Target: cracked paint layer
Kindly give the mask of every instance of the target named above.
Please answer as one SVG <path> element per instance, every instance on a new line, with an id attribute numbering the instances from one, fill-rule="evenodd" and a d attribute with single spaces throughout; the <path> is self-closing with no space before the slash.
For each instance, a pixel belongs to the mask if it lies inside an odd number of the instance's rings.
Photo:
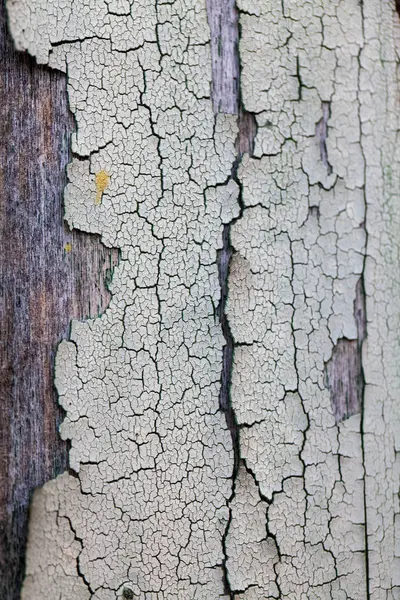
<path id="1" fill-rule="evenodd" d="M 363 366 L 365 378 L 363 437 L 366 478 L 365 483 L 367 531 L 369 556 L 370 594 L 372 598 L 400 599 L 400 411 L 399 407 L 400 389 L 399 369 L 400 361 L 399 334 L 400 327 L 399 306 L 400 175 L 399 116 L 399 70 L 400 22 L 391 5 L 384 2 L 368 2 L 364 7 L 365 37 L 368 41 L 360 55 L 360 110 L 363 151 L 366 165 L 365 187 L 366 191 L 368 244 L 365 265 L 367 336 L 363 349 Z"/>
<path id="2" fill-rule="evenodd" d="M 230 501 L 231 519 L 226 541 L 228 575 L 234 599 L 279 598 L 303 599 L 318 598 L 400 598 L 398 546 L 394 523 L 398 524 L 399 471 L 396 456 L 400 435 L 398 398 L 399 324 L 398 292 L 391 298 L 380 296 L 398 284 L 398 254 L 400 234 L 395 207 L 399 208 L 399 165 L 394 98 L 399 89 L 395 74 L 397 29 L 392 5 L 376 2 L 319 1 L 308 3 L 239 0 L 241 91 L 243 109 L 255 116 L 257 127 L 253 153 L 245 153 L 238 168 L 242 211 L 231 227 L 232 260 L 230 269 L 227 314 L 234 342 L 231 397 L 240 433 L 240 455 L 243 467 L 238 473 L 234 498 Z M 359 288 L 366 285 L 367 339 L 357 311 Z M 353 350 L 345 355 L 350 373 L 345 374 L 337 354 L 346 340 Z M 270 550 L 261 553 L 264 563 L 259 562 L 261 543 L 269 543 Z M 326 363 L 331 379 L 327 390 Z M 381 162 L 384 155 L 387 166 L 388 176 Z M 379 150 L 372 148 L 377 137 Z"/>
<path id="3" fill-rule="evenodd" d="M 56 361 L 56 385 L 67 415 L 60 432 L 71 441 L 70 464 L 76 475 L 64 474 L 38 492 L 34 499 L 24 598 L 176 598 L 392 600 L 400 598 L 399 503 L 399 276 L 399 159 L 396 68 L 399 25 L 392 5 L 379 0 L 317 0 L 311 3 L 238 0 L 238 29 L 234 4 L 209 3 L 209 22 L 231 49 L 226 54 L 211 45 L 205 3 L 196 1 L 152 2 L 148 0 L 33 2 L 9 0 L 10 20 L 17 45 L 42 62 L 67 73 L 70 104 L 78 123 L 65 198 L 68 224 L 101 235 L 104 243 L 121 249 L 121 261 L 114 274 L 110 306 L 99 319 L 73 323 L 70 340 L 61 343 Z M 331 369 L 344 340 L 351 344 L 350 406 L 338 413 Z M 216 61 L 221 55 L 237 78 L 232 29 L 240 33 L 240 104 Z M 357 297 L 360 287 L 365 290 L 366 332 L 360 332 Z M 212 114 L 211 65 L 214 73 L 214 108 L 240 115 Z"/>
<path id="4" fill-rule="evenodd" d="M 71 443 L 70 466 L 76 475 L 66 473 L 43 487 L 34 498 L 23 598 L 92 598 L 104 600 L 118 597 L 163 598 L 225 598 L 222 539 L 228 522 L 227 500 L 232 494 L 233 449 L 231 436 L 219 404 L 223 338 L 216 310 L 220 301 L 217 252 L 222 246 L 222 229 L 237 213 L 237 190 L 226 185 L 235 156 L 236 117 L 214 113 L 211 98 L 210 39 L 205 2 L 89 2 L 27 2 L 18 0 L 8 4 L 11 28 L 18 48 L 30 51 L 39 61 L 67 73 L 69 101 L 77 123 L 65 197 L 65 212 L 69 226 L 101 235 L 104 245 L 120 248 L 120 259 L 109 288 L 113 296 L 106 311 L 98 319 L 72 322 L 70 340 L 61 343 L 56 357 L 56 383 L 60 402 L 67 413 L 60 434 Z"/>

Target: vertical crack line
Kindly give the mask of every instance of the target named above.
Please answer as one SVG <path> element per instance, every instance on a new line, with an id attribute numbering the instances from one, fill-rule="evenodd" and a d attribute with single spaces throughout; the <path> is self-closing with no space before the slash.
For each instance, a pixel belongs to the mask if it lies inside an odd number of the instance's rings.
<path id="1" fill-rule="evenodd" d="M 225 224 L 223 230 L 223 244 L 222 249 L 218 251 L 218 258 L 219 280 L 221 297 L 218 309 L 218 314 L 225 342 L 223 349 L 221 384 L 219 399 L 219 404 L 220 408 L 225 415 L 227 425 L 232 437 L 232 441 L 234 456 L 233 480 L 237 474 L 240 458 L 239 429 L 234 411 L 230 394 L 231 390 L 232 371 L 233 367 L 234 342 L 226 312 L 226 303 L 228 295 L 228 282 L 230 261 L 233 254 L 233 249 L 230 242 L 230 224 Z"/>
<path id="2" fill-rule="evenodd" d="M 362 296 L 363 326 L 359 329 L 359 317 L 355 303 L 355 317 L 357 322 L 358 336 L 358 342 L 360 346 L 362 388 L 361 399 L 361 408 L 360 431 L 362 460 L 363 476 L 364 531 L 366 582 L 366 594 L 367 600 L 371 597 L 370 582 L 369 548 L 368 537 L 368 520 L 366 484 L 365 437 L 365 377 L 362 353 L 363 341 L 368 336 L 367 327 L 366 300 L 365 285 L 366 262 L 368 249 L 368 235 L 367 220 L 368 208 L 366 186 L 366 174 L 367 162 L 363 145 L 363 131 L 361 115 L 361 102 L 360 97 L 361 83 L 360 79 L 362 70 L 361 57 L 365 43 L 365 19 L 363 1 L 360 4 L 362 35 L 363 42 L 357 55 L 358 65 L 357 98 L 358 102 L 358 118 L 360 130 L 360 146 L 363 162 L 364 175 L 363 182 L 364 216 L 364 222 L 359 226 L 365 228 L 365 248 L 363 264 L 361 275 L 359 282 Z M 360 340 L 360 333 L 363 338 Z"/>
<path id="3" fill-rule="evenodd" d="M 323 163 L 327 170 L 327 174 L 331 175 L 333 170 L 331 165 L 328 159 L 328 154 L 326 141 L 328 136 L 328 121 L 330 117 L 330 102 L 322 102 L 322 117 L 316 125 L 316 136 L 319 141 L 320 153 L 321 162 Z"/>
<path id="4" fill-rule="evenodd" d="M 80 556 L 84 548 L 83 539 L 78 536 L 76 530 L 72 524 L 71 519 L 66 515 L 62 515 L 67 521 L 69 525 L 71 531 L 74 536 L 74 539 L 80 544 L 81 548 L 80 552 L 76 558 L 76 567 L 77 573 L 79 577 L 87 588 L 90 594 L 90 598 L 92 598 L 95 592 L 94 592 L 84 574 L 81 569 L 80 562 Z M 57 524 L 59 519 L 59 515 L 57 512 Z"/>
<path id="5" fill-rule="evenodd" d="M 223 226 L 222 239 L 222 247 L 217 253 L 217 257 L 220 291 L 220 302 L 217 309 L 217 313 L 221 326 L 225 342 L 223 349 L 221 380 L 221 386 L 219 398 L 219 409 L 224 413 L 227 425 L 231 435 L 234 457 L 234 463 L 232 475 L 232 493 L 227 503 L 229 514 L 228 522 L 222 538 L 224 583 L 225 592 L 231 600 L 234 600 L 235 594 L 230 585 L 227 567 L 227 551 L 226 547 L 227 539 L 232 520 L 231 502 L 235 495 L 236 481 L 241 459 L 240 452 L 240 430 L 232 402 L 231 389 L 235 343 L 226 311 L 226 306 L 229 290 L 229 275 L 231 258 L 235 252 L 230 239 L 232 225 L 242 217 L 243 211 L 242 186 L 238 176 L 238 168 L 245 150 L 252 156 L 256 131 L 256 123 L 254 115 L 245 111 L 239 103 L 238 132 L 236 142 L 237 156 L 232 166 L 231 177 L 239 186 L 239 198 L 240 212 L 238 217 Z"/>
<path id="6" fill-rule="evenodd" d="M 234 249 L 231 243 L 231 226 L 243 215 L 242 185 L 238 178 L 238 170 L 243 154 L 253 155 L 255 137 L 257 132 L 256 116 L 245 111 L 240 92 L 239 23 L 239 13 L 235 0 L 207 0 L 207 13 L 211 37 L 211 57 L 212 79 L 211 95 L 215 114 L 222 113 L 238 115 L 238 133 L 235 145 L 236 149 L 236 157 L 233 162 L 230 176 L 239 186 L 239 197 L 240 213 L 238 217 L 222 227 L 222 247 L 217 253 L 217 257 L 220 291 L 220 301 L 217 312 L 225 342 L 222 358 L 221 387 L 219 397 L 219 406 L 225 417 L 227 426 L 231 435 L 234 458 L 232 477 L 232 493 L 227 502 L 229 517 L 222 539 L 223 560 L 222 565 L 223 573 L 224 593 L 232 600 L 236 597 L 230 585 L 228 569 L 227 539 L 232 522 L 232 513 L 231 502 L 235 495 L 236 481 L 240 463 L 240 431 L 232 403 L 231 390 L 235 343 L 227 315 L 228 284 L 231 258 L 234 253 Z"/>
<path id="7" fill-rule="evenodd" d="M 219 408 L 225 415 L 226 423 L 231 435 L 234 458 L 232 477 L 232 493 L 227 502 L 229 513 L 228 521 L 222 537 L 223 565 L 223 573 L 224 593 L 229 596 L 230 600 L 234 600 L 235 595 L 230 585 L 227 564 L 228 557 L 227 552 L 227 539 L 232 521 L 232 513 L 231 502 L 235 495 L 236 480 L 240 462 L 240 448 L 239 429 L 231 397 L 231 386 L 234 350 L 234 341 L 226 312 L 226 305 L 228 294 L 228 284 L 230 260 L 233 254 L 233 249 L 230 242 L 230 230 L 231 224 L 224 224 L 222 238 L 223 243 L 222 248 L 218 251 L 217 256 L 220 290 L 220 301 L 217 311 L 225 341 L 223 349 L 220 393 L 219 398 Z"/>
<path id="8" fill-rule="evenodd" d="M 360 368 L 361 390 L 361 409 L 360 430 L 361 446 L 363 477 L 363 493 L 364 515 L 365 558 L 366 578 L 366 592 L 367 600 L 370 598 L 370 580 L 369 557 L 368 531 L 367 518 L 367 504 L 366 483 L 365 444 L 364 423 L 365 409 L 364 411 L 365 401 L 365 376 L 362 358 L 362 347 L 364 339 L 367 337 L 366 326 L 366 299 L 364 287 L 364 276 L 366 255 L 365 255 L 362 275 L 358 283 L 362 295 L 363 309 L 363 315 L 364 319 L 361 327 L 357 318 L 356 301 L 355 304 L 355 314 L 357 322 L 358 338 L 358 342 L 360 346 Z"/>

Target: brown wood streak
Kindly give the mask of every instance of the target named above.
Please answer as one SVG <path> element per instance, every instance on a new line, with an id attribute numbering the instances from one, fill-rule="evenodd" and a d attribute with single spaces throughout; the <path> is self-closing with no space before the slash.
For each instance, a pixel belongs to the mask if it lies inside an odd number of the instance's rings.
<path id="1" fill-rule="evenodd" d="M 98 237 L 67 229 L 63 221 L 62 193 L 66 180 L 65 167 L 70 158 L 69 139 L 75 123 L 68 109 L 65 75 L 37 65 L 28 55 L 15 52 L 6 28 L 4 0 L 0 0 L 0 225 L 1 278 L 0 449 L 0 599 L 16 600 L 19 596 L 23 574 L 29 500 L 33 489 L 67 468 L 67 446 L 56 433 L 63 414 L 56 401 L 53 366 L 57 343 L 67 335 L 71 318 L 85 318 L 102 313 L 111 298 L 104 282 L 106 274 L 118 261 L 118 251 L 103 247 Z"/>
<path id="2" fill-rule="evenodd" d="M 212 88 L 212 98 L 215 113 L 238 114 L 239 104 L 239 67 L 238 42 L 239 38 L 238 29 L 238 13 L 235 0 L 207 0 L 207 12 L 211 35 Z"/>
<path id="3" fill-rule="evenodd" d="M 351 340 L 344 338 L 339 339 L 333 350 L 331 360 L 326 364 L 327 386 L 330 391 L 332 408 L 337 422 L 343 421 L 353 415 L 360 413 L 362 409 L 364 386 L 364 378 L 362 366 L 362 344 L 366 336 L 365 296 L 362 277 L 358 282 L 356 288 L 356 296 L 354 304 L 354 315 L 356 322 L 358 335 L 357 340 Z"/>
<path id="4" fill-rule="evenodd" d="M 255 140 L 257 132 L 257 122 L 254 114 L 246 111 L 240 106 L 238 121 L 238 136 L 236 142 L 236 147 L 238 154 L 241 157 L 244 153 L 248 153 L 251 156 L 253 156 Z"/>

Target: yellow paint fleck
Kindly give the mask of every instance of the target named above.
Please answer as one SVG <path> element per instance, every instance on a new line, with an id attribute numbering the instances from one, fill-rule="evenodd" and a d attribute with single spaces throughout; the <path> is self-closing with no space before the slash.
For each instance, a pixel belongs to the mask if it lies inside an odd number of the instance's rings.
<path id="1" fill-rule="evenodd" d="M 64 248 L 65 252 L 69 253 L 70 251 L 71 253 L 72 248 L 72 244 L 69 242 L 65 244 Z"/>
<path id="2" fill-rule="evenodd" d="M 95 202 L 96 204 L 100 204 L 102 197 L 103 193 L 107 187 L 108 187 L 110 178 L 109 174 L 106 171 L 102 170 L 97 173 L 96 174 L 95 178 L 96 190 L 96 198 Z"/>

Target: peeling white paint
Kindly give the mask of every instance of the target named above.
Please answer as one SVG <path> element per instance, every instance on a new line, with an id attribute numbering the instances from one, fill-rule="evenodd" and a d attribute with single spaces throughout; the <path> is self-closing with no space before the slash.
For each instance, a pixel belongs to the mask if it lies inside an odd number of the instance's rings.
<path id="1" fill-rule="evenodd" d="M 380 317 L 368 312 L 369 302 L 376 306 L 380 287 L 370 268 L 378 265 L 383 294 L 398 284 L 398 253 L 400 234 L 398 224 L 383 225 L 382 196 L 392 205 L 388 212 L 399 212 L 399 159 L 395 152 L 395 109 L 382 110 L 373 126 L 364 115 L 369 101 L 375 109 L 399 92 L 394 68 L 379 61 L 380 39 L 388 37 L 376 25 L 383 22 L 392 34 L 385 53 L 394 61 L 393 6 L 377 2 L 347 2 L 281 3 L 239 0 L 241 86 L 244 108 L 256 114 L 258 127 L 253 157 L 245 156 L 239 168 L 243 205 L 242 216 L 231 226 L 232 247 L 236 249 L 229 280 L 228 317 L 235 345 L 231 396 L 240 431 L 240 456 L 258 484 L 260 502 L 264 499 L 265 541 L 276 542 L 278 557 L 274 569 L 267 565 L 254 574 L 247 568 L 245 579 L 237 579 L 237 564 L 228 559 L 228 574 L 240 598 L 266 597 L 303 598 L 398 598 L 400 593 L 393 541 L 393 521 L 398 509 L 399 478 L 394 461 L 395 435 L 399 439 L 398 366 L 384 382 L 384 373 L 399 355 L 399 308 L 395 301 L 391 308 L 393 338 L 382 363 L 381 390 L 369 388 L 370 375 L 366 374 L 366 413 L 335 425 L 328 391 L 325 387 L 325 366 L 338 339 L 357 340 L 354 303 L 357 280 L 363 276 L 367 283 L 367 356 L 372 343 L 376 359 L 390 338 L 387 323 L 385 339 L 369 323 L 371 317 L 380 323 L 389 299 L 383 297 Z M 382 182 L 382 168 L 373 174 L 378 155 L 371 146 L 378 137 L 381 152 L 395 171 L 396 190 L 390 198 L 382 184 L 375 194 L 369 181 Z M 242 545 L 257 562 L 258 547 L 247 545 L 239 526 L 245 516 L 233 508 L 226 548 Z M 391 259 L 377 251 L 380 260 L 367 257 L 374 236 L 390 240 Z M 252 506 L 255 483 L 248 479 L 239 485 L 242 506 Z M 267 569 L 275 577 L 278 593 L 271 592 L 268 576 L 265 585 L 259 575 Z M 370 417 L 387 402 L 397 417 Z M 375 67 L 363 68 L 372 52 Z M 384 399 L 384 395 L 397 398 L 397 406 Z M 379 79 L 370 78 L 376 68 Z M 387 125 L 394 134 L 384 134 Z M 321 121 L 324 139 L 321 148 Z"/>
<path id="2" fill-rule="evenodd" d="M 121 249 L 121 260 L 111 283 L 112 302 L 100 318 L 72 324 L 70 340 L 62 342 L 57 355 L 56 384 L 66 417 L 61 428 L 61 437 L 71 439 L 70 465 L 79 478 L 66 474 L 45 486 L 35 498 L 35 514 L 40 514 L 37 536 L 31 528 L 26 577 L 22 598 L 92 598 L 104 600 L 122 596 L 126 587 L 142 598 L 213 598 L 224 597 L 222 537 L 228 524 L 227 501 L 232 492 L 233 454 L 231 436 L 218 405 L 223 339 L 215 312 L 220 298 L 216 252 L 222 245 L 222 223 L 237 213 L 235 184 L 225 187 L 235 155 L 236 118 L 214 114 L 210 97 L 210 47 L 205 2 L 158 3 L 150 2 L 10 2 L 10 22 L 18 47 L 27 49 L 40 61 L 67 72 L 70 105 L 78 125 L 73 143 L 74 159 L 68 170 L 69 183 L 65 193 L 66 218 L 70 226 L 101 234 L 104 243 Z M 101 172 L 109 176 L 108 185 L 96 190 L 96 176 Z"/>
<path id="3" fill-rule="evenodd" d="M 257 125 L 253 156 L 243 155 L 238 166 L 234 142 L 238 130 L 234 115 L 214 115 L 210 97 L 211 55 L 205 1 L 152 2 L 148 0 L 8 0 L 10 23 L 18 49 L 27 49 L 40 62 L 67 72 L 70 106 L 78 122 L 65 197 L 66 218 L 70 226 L 101 234 L 104 243 L 121 249 L 121 261 L 114 274 L 110 307 L 98 319 L 72 323 L 70 340 L 61 343 L 56 360 L 56 384 L 66 415 L 60 434 L 71 441 L 70 464 L 77 476 L 64 474 L 37 492 L 33 503 L 23 600 L 82 598 L 204 599 L 387 600 L 400 599 L 400 519 L 399 514 L 400 388 L 399 307 L 400 181 L 398 81 L 397 73 L 399 25 L 390 3 L 383 0 L 317 0 L 312 3 L 239 0 L 242 109 L 255 114 Z M 360 277 L 366 289 L 367 338 L 363 345 L 364 411 L 336 424 L 326 383 L 326 366 L 339 339 L 357 340 L 354 299 Z M 220 297 L 217 260 L 224 225 L 230 227 L 231 258 L 226 312 L 235 348 L 230 397 L 240 435 L 240 465 L 235 474 L 232 437 L 218 404 L 224 341 L 216 315 Z"/>
<path id="4" fill-rule="evenodd" d="M 365 276 L 367 298 L 368 336 L 363 349 L 363 360 L 366 383 L 364 405 L 364 441 L 366 476 L 366 511 L 368 527 L 370 590 L 371 598 L 399 600 L 400 596 L 400 529 L 399 525 L 400 501 L 400 384 L 399 371 L 400 359 L 399 336 L 400 326 L 399 303 L 400 177 L 399 114 L 399 71 L 400 25 L 398 15 L 393 15 L 392 6 L 383 2 L 368 2 L 364 7 L 366 44 L 360 56 L 360 114 L 362 126 L 362 143 L 366 164 L 366 190 L 368 239 Z"/>

